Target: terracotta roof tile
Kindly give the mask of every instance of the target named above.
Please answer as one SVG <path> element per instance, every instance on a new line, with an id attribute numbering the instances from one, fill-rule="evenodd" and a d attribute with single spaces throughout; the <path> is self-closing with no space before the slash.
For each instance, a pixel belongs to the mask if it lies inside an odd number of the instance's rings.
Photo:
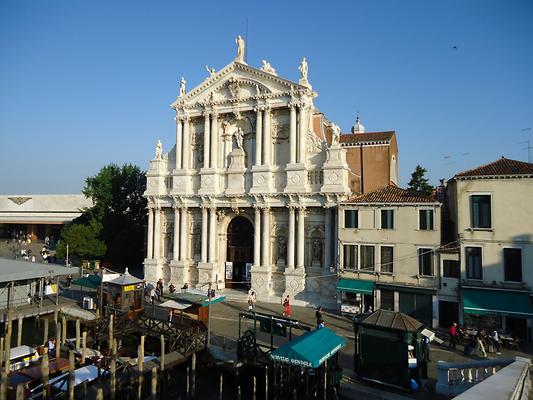
<path id="1" fill-rule="evenodd" d="M 437 203 L 437 201 L 433 195 L 424 195 L 405 189 L 403 189 L 391 184 L 375 191 L 353 197 L 344 203 Z"/>
<path id="2" fill-rule="evenodd" d="M 395 131 L 388 131 L 384 132 L 370 132 L 351 134 L 344 134 L 340 135 L 340 142 L 346 144 L 357 144 L 361 143 L 370 142 L 390 141 L 393 136 L 395 135 Z"/>
<path id="3" fill-rule="evenodd" d="M 455 175 L 456 178 L 468 177 L 485 176 L 519 175 L 533 175 L 533 163 L 528 163 L 520 161 L 509 159 L 502 157 L 502 158 L 494 162 L 461 172 Z"/>

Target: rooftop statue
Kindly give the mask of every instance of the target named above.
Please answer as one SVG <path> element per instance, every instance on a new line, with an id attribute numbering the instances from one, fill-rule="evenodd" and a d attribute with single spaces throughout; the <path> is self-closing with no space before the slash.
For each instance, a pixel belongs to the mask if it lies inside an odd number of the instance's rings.
<path id="1" fill-rule="evenodd" d="M 162 144 L 160 140 L 159 139 L 156 145 L 155 152 L 155 159 L 159 160 L 162 159 Z"/>
<path id="2" fill-rule="evenodd" d="M 245 42 L 243 38 L 239 35 L 235 40 L 235 41 L 237 45 L 237 54 L 236 61 L 241 62 L 239 63 L 244 63 L 244 56 Z"/>
<path id="3" fill-rule="evenodd" d="M 340 143 L 340 137 L 341 131 L 339 126 L 335 124 L 332 124 L 332 142 L 331 146 L 335 147 L 339 145 Z"/>
<path id="4" fill-rule="evenodd" d="M 260 68 L 261 70 L 270 74 L 278 76 L 277 75 L 276 70 L 274 69 L 270 63 L 265 60 L 262 60 L 262 67 Z"/>
<path id="5" fill-rule="evenodd" d="M 180 86 L 180 97 L 185 95 L 186 93 L 186 82 L 184 77 L 181 77 Z"/>
<path id="6" fill-rule="evenodd" d="M 299 65 L 299 70 L 301 74 L 301 80 L 303 81 L 307 81 L 308 77 L 308 65 L 305 57 L 304 57 L 301 62 L 300 67 Z"/>
<path id="7" fill-rule="evenodd" d="M 211 69 L 207 64 L 205 67 L 208 72 L 210 75 L 211 76 L 215 74 L 216 73 L 215 69 L 211 67 Z"/>

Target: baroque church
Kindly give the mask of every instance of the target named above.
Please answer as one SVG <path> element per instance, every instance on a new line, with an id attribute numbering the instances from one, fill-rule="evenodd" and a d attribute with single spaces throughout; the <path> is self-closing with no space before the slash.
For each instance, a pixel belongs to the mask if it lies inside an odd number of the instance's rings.
<path id="1" fill-rule="evenodd" d="M 298 82 L 280 77 L 269 63 L 263 60 L 261 68 L 249 66 L 244 59 L 244 40 L 239 36 L 236 40 L 238 57 L 219 71 L 208 68 L 208 77 L 192 90 L 187 91 L 185 79 L 181 80 L 179 96 L 171 106 L 176 114 L 176 145 L 165 155 L 159 141 L 147 174 L 148 225 L 147 254 L 144 264 L 146 281 L 154 282 L 161 278 L 165 285 L 184 286 L 206 290 L 210 284 L 216 289 L 233 288 L 253 289 L 261 301 L 278 301 L 287 294 L 297 301 L 318 304 L 335 303 L 338 263 L 338 204 L 353 195 L 371 191 L 397 181 L 397 144 L 394 132 L 366 132 L 358 118 L 350 133 L 345 134 L 313 104 L 318 95 L 309 82 L 307 59 L 300 61 Z"/>

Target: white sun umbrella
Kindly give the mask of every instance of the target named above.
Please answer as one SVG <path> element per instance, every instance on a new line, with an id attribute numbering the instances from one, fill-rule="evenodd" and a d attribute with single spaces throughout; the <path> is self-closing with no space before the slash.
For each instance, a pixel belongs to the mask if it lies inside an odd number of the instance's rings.
<path id="1" fill-rule="evenodd" d="M 183 302 L 179 302 L 172 300 L 168 300 L 163 303 L 159 305 L 163 307 L 181 310 L 187 309 L 193 305 L 190 303 Z"/>

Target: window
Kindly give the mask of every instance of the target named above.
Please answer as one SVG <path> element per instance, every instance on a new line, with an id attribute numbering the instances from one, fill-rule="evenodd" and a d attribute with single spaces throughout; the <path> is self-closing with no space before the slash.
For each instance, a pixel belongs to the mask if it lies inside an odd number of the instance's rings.
<path id="1" fill-rule="evenodd" d="M 422 230 L 432 230 L 434 229 L 433 216 L 433 210 L 419 210 L 419 229 Z"/>
<path id="2" fill-rule="evenodd" d="M 345 270 L 353 270 L 357 269 L 357 246 L 355 245 L 346 245 L 346 243 L 343 247 L 343 266 Z"/>
<path id="3" fill-rule="evenodd" d="M 460 276 L 460 265 L 459 261 L 451 260 L 443 260 L 443 276 L 449 278 L 459 278 Z"/>
<path id="4" fill-rule="evenodd" d="M 521 249 L 513 248 L 504 248 L 504 271 L 505 281 L 522 282 L 522 258 Z"/>
<path id="5" fill-rule="evenodd" d="M 479 247 L 465 247 L 465 256 L 467 275 L 467 279 L 476 279 L 483 280 L 482 273 L 482 249 Z"/>
<path id="6" fill-rule="evenodd" d="M 433 250 L 430 248 L 418 248 L 419 270 L 419 275 L 428 276 L 433 276 Z"/>
<path id="7" fill-rule="evenodd" d="M 374 270 L 374 255 L 375 247 L 373 246 L 365 245 L 361 245 L 360 247 L 361 265 L 361 269 L 364 270 Z"/>
<path id="8" fill-rule="evenodd" d="M 345 210 L 345 222 L 344 224 L 345 228 L 358 228 L 358 210 Z"/>
<path id="9" fill-rule="evenodd" d="M 394 229 L 394 210 L 381 210 L 381 229 Z"/>
<path id="10" fill-rule="evenodd" d="M 390 246 L 382 246 L 380 247 L 381 263 L 381 272 L 388 273 L 393 273 L 393 253 L 394 247 Z"/>
<path id="11" fill-rule="evenodd" d="M 471 228 L 491 228 L 491 195 L 472 195 L 470 199 L 471 199 Z"/>
<path id="12" fill-rule="evenodd" d="M 386 310 L 394 310 L 394 291 L 388 290 L 381 290 L 381 303 L 380 308 Z"/>

